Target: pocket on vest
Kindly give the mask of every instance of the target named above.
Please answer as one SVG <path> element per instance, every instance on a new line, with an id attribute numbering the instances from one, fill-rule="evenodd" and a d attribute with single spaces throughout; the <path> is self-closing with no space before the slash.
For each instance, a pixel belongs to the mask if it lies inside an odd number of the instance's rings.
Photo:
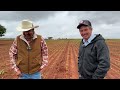
<path id="1" fill-rule="evenodd" d="M 41 57 L 40 55 L 36 57 L 34 61 L 35 64 L 36 62 L 40 64 L 41 66 L 42 62 Z"/>

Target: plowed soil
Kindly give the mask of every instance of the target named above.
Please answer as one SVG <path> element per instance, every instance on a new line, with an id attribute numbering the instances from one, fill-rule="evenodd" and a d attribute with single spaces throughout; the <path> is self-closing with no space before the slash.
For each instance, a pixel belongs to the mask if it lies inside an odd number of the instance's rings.
<path id="1" fill-rule="evenodd" d="M 44 68 L 41 72 L 42 72 L 43 79 L 78 79 L 78 52 L 80 40 L 46 40 L 49 52 L 49 61 L 48 66 Z M 9 62 L 10 62 L 9 56 L 8 51 L 9 53 L 9 49 L 13 41 L 14 40 L 0 40 L 0 78 L 3 79 L 16 79 L 17 77 L 14 71 L 11 70 Z M 120 79 L 120 40 L 107 40 L 107 44 L 109 48 L 110 52 L 110 62 L 111 66 L 110 69 L 107 74 L 105 78 L 106 79 Z"/>

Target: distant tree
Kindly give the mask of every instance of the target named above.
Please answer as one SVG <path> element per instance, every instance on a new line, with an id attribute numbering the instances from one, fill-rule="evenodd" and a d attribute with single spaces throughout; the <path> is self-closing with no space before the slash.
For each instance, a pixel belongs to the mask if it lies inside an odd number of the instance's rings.
<path id="1" fill-rule="evenodd" d="M 4 36 L 4 35 L 6 32 L 6 28 L 4 26 L 0 25 L 0 37 Z"/>
<path id="2" fill-rule="evenodd" d="M 54 38 L 52 37 L 48 37 L 49 40 Z"/>

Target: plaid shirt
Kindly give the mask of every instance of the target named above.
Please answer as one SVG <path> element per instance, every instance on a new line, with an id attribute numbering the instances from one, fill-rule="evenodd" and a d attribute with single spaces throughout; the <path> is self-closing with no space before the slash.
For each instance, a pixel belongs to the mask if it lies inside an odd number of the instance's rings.
<path id="1" fill-rule="evenodd" d="M 17 55 L 17 39 L 15 39 L 11 47 L 10 48 L 9 52 L 10 60 L 10 64 L 12 69 L 16 71 L 14 72 L 16 72 L 20 71 L 18 67 L 17 67 L 15 63 L 15 59 Z M 41 66 L 40 69 L 41 71 L 46 65 L 47 67 L 48 61 L 48 50 L 47 45 L 44 39 L 42 38 L 44 37 L 41 37 L 42 41 L 41 39 L 41 47 L 42 51 L 41 49 L 42 53 L 42 57 L 43 61 Z M 23 34 L 19 37 L 23 40 L 29 45 L 29 44 L 25 38 L 24 38 Z M 37 38 L 37 36 L 35 33 L 33 39 Z"/>

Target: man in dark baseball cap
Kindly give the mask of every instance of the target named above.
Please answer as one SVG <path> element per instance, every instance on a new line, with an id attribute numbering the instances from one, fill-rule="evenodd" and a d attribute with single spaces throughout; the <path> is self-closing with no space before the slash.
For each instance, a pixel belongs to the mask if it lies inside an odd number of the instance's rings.
<path id="1" fill-rule="evenodd" d="M 92 33 L 93 29 L 90 21 L 88 20 L 82 20 L 77 27 L 77 29 L 79 29 L 80 34 L 82 37 L 82 38 L 79 49 L 78 62 L 79 78 L 82 79 L 102 79 L 106 76 L 107 72 L 108 71 L 110 67 L 110 63 L 109 50 L 104 38 L 103 39 L 102 35 L 98 34 L 94 34 Z"/>
<path id="2" fill-rule="evenodd" d="M 92 27 L 91 22 L 88 20 L 82 20 L 77 27 L 77 29 L 80 29 L 81 26 L 88 26 Z"/>

